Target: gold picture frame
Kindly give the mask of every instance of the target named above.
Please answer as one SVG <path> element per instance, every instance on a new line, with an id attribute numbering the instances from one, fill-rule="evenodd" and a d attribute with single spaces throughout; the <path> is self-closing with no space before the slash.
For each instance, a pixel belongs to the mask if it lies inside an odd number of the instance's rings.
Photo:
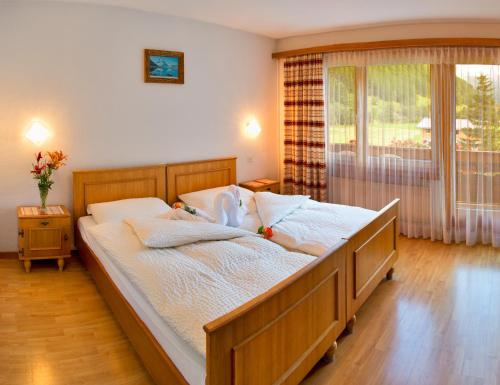
<path id="1" fill-rule="evenodd" d="M 144 81 L 147 83 L 165 83 L 184 84 L 184 52 L 144 49 Z"/>

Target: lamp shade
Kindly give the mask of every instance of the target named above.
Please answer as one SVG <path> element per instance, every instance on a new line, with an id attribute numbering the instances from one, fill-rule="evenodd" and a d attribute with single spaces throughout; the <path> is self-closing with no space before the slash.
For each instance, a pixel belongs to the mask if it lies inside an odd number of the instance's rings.
<path id="1" fill-rule="evenodd" d="M 257 119 L 253 118 L 250 120 L 249 120 L 246 126 L 246 133 L 249 137 L 254 138 L 255 138 L 259 135 L 261 131 L 261 127 Z"/>
<path id="2" fill-rule="evenodd" d="M 27 139 L 28 139 L 33 143 L 37 145 L 40 145 L 44 143 L 48 138 L 50 134 L 49 130 L 44 126 L 42 122 L 36 120 L 31 123 L 29 128 L 25 135 Z"/>

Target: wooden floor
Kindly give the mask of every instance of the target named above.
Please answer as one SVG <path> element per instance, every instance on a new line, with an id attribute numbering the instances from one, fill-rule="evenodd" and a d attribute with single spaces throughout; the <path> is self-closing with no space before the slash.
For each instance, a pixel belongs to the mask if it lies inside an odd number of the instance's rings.
<path id="1" fill-rule="evenodd" d="M 500 385 L 500 250 L 482 246 L 475 248 L 401 238 L 401 255 L 392 281 L 382 283 L 358 314 L 355 334 L 341 338 L 336 363 L 315 367 L 304 384 L 335 385 L 415 384 L 424 385 Z M 0 384 L 17 385 L 152 384 L 150 379 L 93 284 L 91 278 L 77 260 L 71 260 L 65 272 L 59 273 L 54 263 L 33 264 L 32 274 L 27 274 L 15 259 L 0 259 Z"/>

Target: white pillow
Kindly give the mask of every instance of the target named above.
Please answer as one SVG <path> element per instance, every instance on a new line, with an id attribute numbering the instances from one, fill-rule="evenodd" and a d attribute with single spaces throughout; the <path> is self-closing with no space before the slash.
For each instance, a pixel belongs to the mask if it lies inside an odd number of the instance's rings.
<path id="1" fill-rule="evenodd" d="M 149 198 L 141 198 L 127 199 L 115 201 L 90 204 L 87 208 L 87 212 L 92 215 L 93 218 L 98 224 L 108 222 L 118 222 L 131 217 L 154 217 L 165 213 L 172 210 L 164 201 L 158 198 L 153 197 Z"/>
<path id="2" fill-rule="evenodd" d="M 189 206 L 207 211 L 210 215 L 214 216 L 214 202 L 216 197 L 219 193 L 228 189 L 228 186 L 213 188 L 179 195 L 179 199 L 180 199 Z M 242 203 L 248 213 L 252 213 L 256 211 L 256 207 L 253 198 L 254 192 L 238 186 Z"/>
<path id="3" fill-rule="evenodd" d="M 300 207 L 309 200 L 310 196 L 302 195 L 282 195 L 269 192 L 257 192 L 255 195 L 255 201 L 259 208 L 259 216 L 264 227 L 271 227 L 278 222 Z"/>

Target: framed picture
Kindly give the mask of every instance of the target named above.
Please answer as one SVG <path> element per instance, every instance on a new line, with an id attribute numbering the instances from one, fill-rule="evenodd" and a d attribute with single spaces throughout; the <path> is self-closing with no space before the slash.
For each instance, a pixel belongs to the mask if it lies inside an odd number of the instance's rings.
<path id="1" fill-rule="evenodd" d="M 145 49 L 144 54 L 144 65 L 145 83 L 169 83 L 184 84 L 184 52 L 165 51 L 159 50 Z"/>

